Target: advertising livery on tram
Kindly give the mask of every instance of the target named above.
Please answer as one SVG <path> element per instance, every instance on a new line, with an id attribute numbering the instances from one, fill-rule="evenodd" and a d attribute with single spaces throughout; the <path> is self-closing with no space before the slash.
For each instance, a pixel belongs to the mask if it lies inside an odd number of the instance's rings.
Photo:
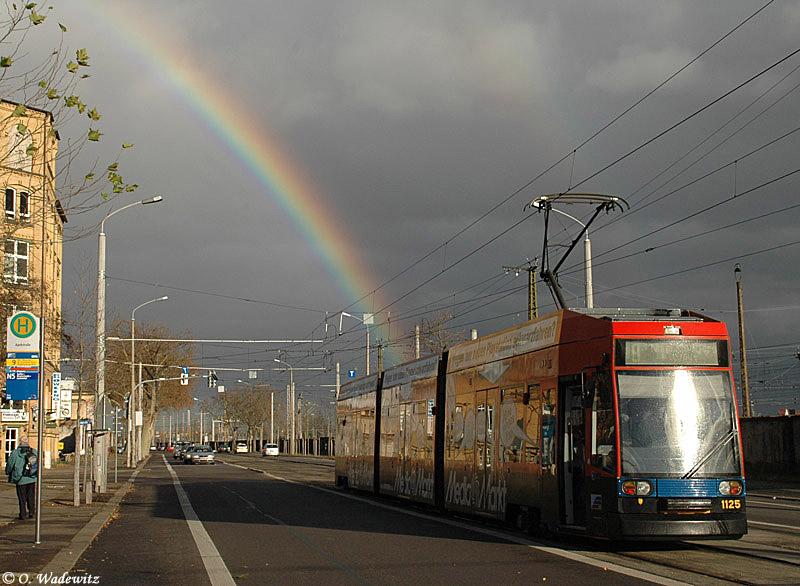
<path id="1" fill-rule="evenodd" d="M 686 310 L 566 309 L 454 347 L 447 352 L 400 365 L 342 386 L 337 406 L 337 484 L 431 506 L 446 511 L 482 516 L 512 523 L 521 528 L 615 539 L 739 538 L 747 531 L 744 470 L 726 324 Z"/>

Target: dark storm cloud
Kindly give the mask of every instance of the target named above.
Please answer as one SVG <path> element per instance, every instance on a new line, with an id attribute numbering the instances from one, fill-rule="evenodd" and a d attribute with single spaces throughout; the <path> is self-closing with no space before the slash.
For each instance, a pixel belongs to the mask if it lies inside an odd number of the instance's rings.
<path id="1" fill-rule="evenodd" d="M 239 2 L 235 8 L 216 2 L 122 2 L 118 10 L 152 14 L 152 35 L 170 35 L 188 62 L 199 63 L 240 100 L 229 107 L 246 110 L 254 128 L 262 128 L 287 152 L 336 215 L 329 220 L 345 227 L 378 285 L 440 246 L 436 252 L 367 301 L 367 308 L 402 296 L 427 279 L 440 276 L 387 310 L 415 317 L 392 327 L 408 330 L 432 302 L 436 312 L 481 307 L 455 320 L 461 328 L 477 323 L 484 334 L 524 318 L 525 291 L 506 295 L 502 302 L 458 304 L 472 297 L 524 284 L 510 275 L 488 285 L 477 285 L 541 253 L 541 217 L 534 217 L 483 247 L 529 213 L 522 206 L 540 193 L 563 192 L 793 51 L 800 14 L 800 2 L 775 3 L 601 135 L 465 233 L 453 236 L 582 142 L 760 7 L 763 2 L 616 1 L 600 2 Z M 591 229 L 595 257 L 596 306 L 682 306 L 712 310 L 735 331 L 733 263 L 743 264 L 749 308 L 794 307 L 799 247 L 786 247 L 753 257 L 750 253 L 794 242 L 798 209 L 728 228 L 724 226 L 786 207 L 797 200 L 797 176 L 757 188 L 797 167 L 798 138 L 787 139 L 749 158 L 744 155 L 797 126 L 796 72 L 700 147 L 691 151 L 800 63 L 795 57 L 577 189 L 628 197 L 635 210 L 607 227 L 605 218 Z M 136 152 L 124 163 L 145 194 L 164 193 L 162 207 L 132 210 L 109 226 L 109 275 L 333 313 L 356 302 L 338 284 L 337 268 L 326 264 L 268 191 L 188 107 L 189 96 L 177 94 L 155 74 L 155 63 L 141 64 L 107 32 L 96 39 L 104 49 L 93 57 L 91 99 L 104 105 L 106 138 L 136 142 Z M 297 337 L 322 332 L 323 313 L 175 292 L 169 304 L 148 311 L 148 316 L 201 337 Z M 757 346 L 796 342 L 797 308 L 748 313 L 748 325 Z M 133 306 L 163 292 L 146 285 L 112 283 L 108 304 L 124 315 Z M 344 363 L 359 361 L 362 327 L 351 321 L 350 351 L 336 355 Z M 629 241 L 753 188 L 749 193 L 627 246 Z M 737 164 L 640 210 L 636 208 L 737 159 Z M 581 274 L 572 269 L 562 275 L 574 303 L 581 304 Z M 90 31 L 104 23 L 76 22 L 70 32 L 92 50 Z M 559 240 L 574 236 L 576 224 L 563 218 Z M 92 254 L 94 243 L 85 241 L 67 251 L 72 256 L 82 247 Z M 571 207 L 568 212 L 585 219 L 588 210 Z M 711 233 L 668 246 L 662 245 L 707 231 Z M 579 264 L 579 251 L 564 267 Z M 448 265 L 478 250 L 450 270 Z M 722 139 L 749 120 L 731 139 Z"/>

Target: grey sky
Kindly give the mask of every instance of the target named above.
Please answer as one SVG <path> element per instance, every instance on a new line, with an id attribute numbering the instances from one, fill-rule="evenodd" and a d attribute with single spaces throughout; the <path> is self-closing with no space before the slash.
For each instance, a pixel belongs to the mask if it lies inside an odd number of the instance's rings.
<path id="1" fill-rule="evenodd" d="M 489 333 L 525 319 L 525 279 L 503 274 L 501 266 L 519 264 L 541 255 L 542 217 L 536 214 L 504 234 L 515 223 L 532 214 L 522 207 L 537 195 L 567 190 L 797 49 L 800 1 L 777 1 L 599 136 L 456 239 L 454 235 L 564 156 L 763 5 L 765 0 L 675 1 L 431 2 L 115 1 L 112 7 L 56 3 L 56 20 L 69 26 L 68 42 L 90 51 L 92 76 L 82 93 L 101 109 L 105 144 L 136 143 L 121 162 L 124 174 L 141 186 L 137 198 L 163 193 L 163 205 L 128 210 L 108 223 L 108 311 L 126 315 L 139 303 L 168 293 L 170 301 L 148 307 L 137 319 L 162 321 L 176 331 L 190 329 L 197 338 L 300 338 L 324 336 L 324 313 L 376 311 L 382 324 L 391 310 L 392 328 L 375 328 L 371 339 L 394 344 L 421 318 L 452 311 L 455 327 Z M 634 206 L 629 213 L 601 218 L 591 231 L 595 259 L 595 306 L 685 306 L 725 320 L 736 338 L 734 263 L 743 265 L 749 347 L 784 346 L 750 353 L 754 398 L 771 414 L 779 401 L 791 407 L 798 396 L 797 323 L 800 305 L 796 294 L 800 207 L 726 229 L 722 227 L 797 204 L 797 174 L 751 191 L 798 168 L 798 139 L 795 134 L 749 157 L 748 153 L 798 126 L 797 55 L 575 190 L 620 195 Z M 314 238 L 282 209 L 279 201 L 194 106 L 204 93 L 231 95 L 230 118 L 245 113 L 252 130 L 278 147 L 331 211 L 329 222 L 347 235 L 362 270 L 373 278 L 367 294 L 447 241 L 443 247 L 361 303 L 339 281 L 347 279 L 314 248 Z M 292 348 L 287 359 L 299 366 L 341 365 L 363 373 L 363 326 L 345 317 L 349 333 L 308 355 L 306 348 Z M 273 350 L 205 345 L 200 351 L 207 366 L 272 368 Z M 561 280 L 571 305 L 583 305 L 579 250 L 566 262 Z M 95 238 L 67 246 L 67 266 L 96 259 Z M 738 198 L 624 247 L 628 242 L 731 197 Z M 556 241 L 575 235 L 575 222 L 553 219 Z M 183 69 L 213 83 L 180 86 L 172 76 Z M 738 159 L 738 163 L 660 200 L 661 196 Z M 313 373 L 305 384 L 331 384 L 334 375 Z M 539 284 L 542 312 L 553 309 L 548 291 Z M 176 290 L 171 287 L 261 301 L 256 303 Z M 591 209 L 573 206 L 564 210 L 585 220 Z M 270 372 L 266 380 L 280 387 L 285 375 Z M 662 245 L 708 231 L 712 232 L 669 246 Z M 321 350 L 336 352 L 323 361 Z M 312 398 L 324 394 L 308 386 Z"/>

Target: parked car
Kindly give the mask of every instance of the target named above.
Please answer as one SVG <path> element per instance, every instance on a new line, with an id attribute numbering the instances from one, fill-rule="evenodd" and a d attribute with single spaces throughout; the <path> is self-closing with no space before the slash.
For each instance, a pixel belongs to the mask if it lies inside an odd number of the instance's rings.
<path id="1" fill-rule="evenodd" d="M 204 445 L 198 445 L 200 446 L 195 446 L 187 453 L 189 457 L 189 463 L 194 464 L 199 464 L 203 463 L 208 464 L 215 464 L 215 458 L 213 450 L 210 446 Z"/>
<path id="2" fill-rule="evenodd" d="M 279 456 L 279 449 L 278 444 L 273 443 L 269 443 L 265 445 L 263 452 L 263 456 Z"/>
<path id="3" fill-rule="evenodd" d="M 235 451 L 237 453 L 247 453 L 249 452 L 248 445 L 246 441 L 238 441 L 236 442 Z"/>

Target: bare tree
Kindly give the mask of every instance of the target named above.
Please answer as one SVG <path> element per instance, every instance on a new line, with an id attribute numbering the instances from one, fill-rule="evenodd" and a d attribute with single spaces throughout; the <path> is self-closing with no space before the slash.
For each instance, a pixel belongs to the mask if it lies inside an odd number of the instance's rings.
<path id="1" fill-rule="evenodd" d="M 452 314 L 448 313 L 442 313 L 430 319 L 423 318 L 420 325 L 420 333 L 419 340 L 421 355 L 439 354 L 451 347 L 467 339 L 466 333 L 462 330 L 455 330 L 448 328 L 448 324 L 453 318 Z M 413 331 L 408 334 L 409 343 L 407 347 L 407 352 L 413 357 L 415 353 L 416 339 Z"/>
<path id="2" fill-rule="evenodd" d="M 166 326 L 135 323 L 136 344 L 134 362 L 134 377 L 138 381 L 138 364 L 142 369 L 142 380 L 155 381 L 142 386 L 142 401 L 143 423 L 142 446 L 149 445 L 152 437 L 158 411 L 165 409 L 184 409 L 192 405 L 191 391 L 195 383 L 191 378 L 188 386 L 180 385 L 181 367 L 196 367 L 193 343 L 164 342 L 163 339 L 192 339 L 189 332 L 172 333 Z M 108 345 L 106 368 L 106 392 L 116 404 L 124 404 L 125 398 L 131 391 L 131 359 L 129 342 L 116 342 Z M 130 339 L 130 322 L 117 317 L 109 330 L 112 336 Z M 163 381 L 155 380 L 161 378 L 174 379 Z"/>
<path id="3" fill-rule="evenodd" d="M 80 505 L 80 475 L 81 457 L 79 445 L 80 419 L 88 414 L 80 412 L 84 397 L 94 393 L 95 388 L 94 331 L 94 317 L 95 281 L 91 278 L 92 268 L 87 259 L 83 258 L 78 263 L 76 276 L 73 281 L 71 304 L 66 311 L 61 330 L 62 342 L 62 357 L 69 373 L 75 379 L 78 399 L 78 412 L 72 420 L 74 448 L 73 499 L 74 506 Z"/>

